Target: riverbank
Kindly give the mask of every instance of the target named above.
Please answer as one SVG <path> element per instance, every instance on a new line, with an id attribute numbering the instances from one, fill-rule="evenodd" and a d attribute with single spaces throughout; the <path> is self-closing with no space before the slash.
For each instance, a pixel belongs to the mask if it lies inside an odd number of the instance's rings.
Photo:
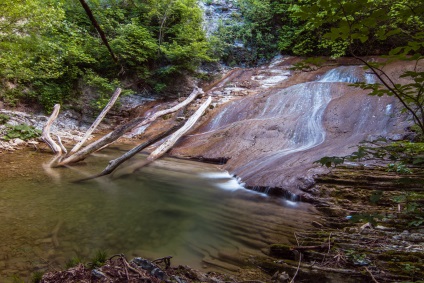
<path id="1" fill-rule="evenodd" d="M 315 229 L 306 233 L 297 233 L 297 242 L 290 246 L 277 244 L 270 247 L 270 255 L 280 261 L 271 261 L 267 259 L 258 263 L 262 268 L 267 268 L 270 272 L 283 271 L 291 274 L 299 268 L 298 278 L 311 282 L 422 282 L 424 278 L 424 229 L 423 225 L 424 185 L 424 171 L 421 167 L 411 169 L 413 173 L 404 175 L 388 171 L 386 166 L 340 166 L 316 178 L 316 184 L 307 191 L 313 195 L 317 207 L 324 215 L 321 223 L 314 223 Z"/>
<path id="2" fill-rule="evenodd" d="M 216 251 L 212 255 L 202 249 L 194 248 L 195 252 L 204 256 L 204 261 L 229 272 L 236 270 L 265 270 L 265 282 L 275 275 L 280 282 L 290 281 L 294 277 L 310 282 L 342 282 L 348 274 L 352 282 L 422 280 L 422 241 L 423 178 L 422 168 L 411 168 L 411 174 L 388 172 L 387 164 L 373 162 L 373 166 L 352 165 L 329 170 L 312 162 L 329 154 L 340 155 L 351 153 L 352 147 L 364 139 L 374 140 L 381 135 L 392 141 L 401 140 L 409 123 L 399 114 L 400 108 L 393 99 L 370 97 L 349 86 L 350 82 L 369 79 L 359 66 L 325 67 L 316 71 L 296 73 L 290 70 L 295 58 L 278 58 L 266 68 L 235 69 L 211 86 L 208 93 L 214 97 L 214 103 L 208 114 L 203 117 L 198 128 L 185 137 L 171 152 L 175 157 L 223 163 L 220 168 L 242 177 L 242 181 L 228 180 L 239 186 L 246 181 L 251 189 L 282 195 L 296 196 L 292 200 L 300 200 L 312 203 L 325 215 L 320 219 L 305 222 L 306 229 L 296 230 L 291 227 L 288 232 L 290 240 L 283 243 L 270 239 L 268 234 L 254 228 L 245 229 L 249 221 L 232 220 L 234 224 L 229 231 L 262 254 L 252 257 L 247 254 L 237 257 Z M 178 119 L 185 120 L 197 107 L 191 106 L 185 111 L 181 111 L 158 121 L 142 135 L 145 139 L 166 127 L 170 127 Z M 287 217 L 287 212 L 280 212 L 274 215 L 268 211 L 265 219 L 271 219 L 275 225 L 279 218 Z M 147 111 L 155 111 L 154 102 L 132 114 L 138 116 Z M 308 125 L 307 130 L 302 129 L 293 116 L 307 113 L 299 118 L 303 125 Z M 317 87 L 320 91 L 321 101 L 314 102 Z M 311 120 L 308 110 L 315 112 L 317 116 Z M 219 216 L 227 219 L 234 211 Z M 141 133 L 136 131 L 129 136 L 138 137 Z M 302 137 L 293 144 L 292 137 Z M 344 113 L 352 113 L 356 114 L 346 118 Z M 394 65 L 393 72 L 403 66 Z M 251 217 L 258 212 L 253 211 L 246 217 Z M 259 226 L 267 231 L 266 225 Z M 288 98 L 289 92 L 295 98 Z M 228 101 L 223 107 L 219 105 Z M 244 281 L 238 276 L 236 280 Z"/>

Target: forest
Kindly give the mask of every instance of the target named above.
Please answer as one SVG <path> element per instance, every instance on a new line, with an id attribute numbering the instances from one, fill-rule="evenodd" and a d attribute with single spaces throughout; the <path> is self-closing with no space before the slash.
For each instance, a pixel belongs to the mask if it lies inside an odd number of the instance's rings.
<path id="1" fill-rule="evenodd" d="M 207 39 L 202 24 L 202 11 L 195 0 L 98 0 L 86 1 L 100 27 L 109 46 L 109 50 L 87 15 L 80 1 L 48 0 L 5 0 L 0 6 L 0 68 L 0 99 L 11 106 L 19 102 L 36 102 L 49 112 L 55 103 L 76 102 L 86 86 L 94 89 L 98 96 L 91 106 L 100 109 L 104 106 L 114 89 L 119 86 L 127 92 L 142 92 L 172 95 L 174 78 L 187 75 L 204 78 L 198 67 L 202 64 L 219 61 L 231 66 L 244 65 L 251 66 L 265 62 L 277 54 L 305 56 L 339 56 L 395 55 L 399 58 L 403 55 L 421 56 L 423 47 L 424 7 L 422 1 L 403 0 L 379 1 L 336 1 L 243 0 L 233 1 L 240 11 L 221 23 L 213 35 Z M 244 53 L 233 46 L 235 41 L 242 42 L 245 48 Z M 213 1 L 203 1 L 209 6 Z"/>

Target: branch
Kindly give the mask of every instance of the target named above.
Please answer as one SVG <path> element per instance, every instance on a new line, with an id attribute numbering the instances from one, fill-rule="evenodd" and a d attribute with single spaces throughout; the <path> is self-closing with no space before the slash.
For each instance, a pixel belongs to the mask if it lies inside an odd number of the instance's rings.
<path id="1" fill-rule="evenodd" d="M 180 137 L 184 135 L 187 131 L 191 129 L 191 128 L 201 116 L 210 104 L 212 101 L 212 99 L 210 95 L 208 98 L 199 108 L 187 121 L 181 129 L 180 129 L 171 136 L 163 143 L 156 149 L 151 153 L 147 159 L 147 160 L 152 161 L 160 157 L 176 143 Z"/>
<path id="2" fill-rule="evenodd" d="M 151 123 L 159 117 L 176 111 L 184 107 L 193 101 L 198 95 L 204 92 L 199 88 L 195 88 L 191 94 L 187 99 L 173 107 L 165 110 L 159 111 L 148 117 L 139 117 L 129 122 L 116 128 L 115 130 L 77 152 L 61 161 L 57 166 L 64 166 L 68 164 L 75 163 L 83 160 L 92 153 L 109 144 L 115 141 L 127 132 L 138 126 L 146 125 Z"/>
<path id="3" fill-rule="evenodd" d="M 52 150 L 55 154 L 61 154 L 62 150 L 60 146 L 51 138 L 50 133 L 50 129 L 53 123 L 56 119 L 59 113 L 60 108 L 60 104 L 56 104 L 54 107 L 53 111 L 42 131 L 42 139 Z"/>
<path id="4" fill-rule="evenodd" d="M 149 164 L 155 160 L 159 158 L 167 152 L 183 135 L 191 129 L 191 128 L 202 115 L 207 108 L 210 104 L 213 98 L 209 97 L 198 109 L 186 122 L 182 128 L 181 128 L 173 134 L 166 140 L 148 156 L 146 160 L 132 166 L 128 172 L 133 173 L 139 170 L 143 167 Z M 126 175 L 129 173 L 125 174 Z"/>
<path id="5" fill-rule="evenodd" d="M 408 111 L 408 112 L 412 114 L 414 119 L 421 129 L 424 130 L 424 125 L 416 113 L 406 102 L 402 97 L 403 93 L 396 87 L 396 85 L 390 78 L 382 69 L 375 67 L 370 64 L 365 60 L 359 57 L 351 52 L 353 57 L 362 62 L 371 70 L 388 90 L 397 98 Z M 384 80 L 382 76 L 384 76 L 388 79 L 389 83 Z M 378 73 L 377 70 L 381 72 L 381 74 Z M 389 84 L 390 82 L 391 86 Z"/>
<path id="6" fill-rule="evenodd" d="M 369 269 L 365 266 L 364 268 L 366 269 L 366 270 L 370 275 L 373 281 L 373 282 L 378 283 L 379 283 Z"/>
<path id="7" fill-rule="evenodd" d="M 92 133 L 97 127 L 106 115 L 111 108 L 112 108 L 119 96 L 121 92 L 121 88 L 117 88 L 108 103 L 102 111 L 98 116 L 95 121 L 90 127 L 87 131 L 84 136 L 74 147 L 70 152 L 70 154 L 77 152 L 86 141 Z"/>
<path id="8" fill-rule="evenodd" d="M 107 48 L 113 60 L 117 63 L 118 61 L 117 57 L 116 57 L 111 48 L 108 42 L 105 34 L 98 23 L 93 14 L 90 8 L 86 2 L 84 1 L 86 0 L 79 0 L 90 20 L 95 28 L 99 34 L 103 42 Z"/>
<path id="9" fill-rule="evenodd" d="M 148 140 L 127 152 L 118 158 L 115 159 L 110 161 L 109 162 L 108 166 L 100 173 L 96 175 L 75 181 L 76 182 L 80 182 L 89 180 L 110 174 L 111 173 L 120 165 L 126 161 L 131 158 L 139 152 L 149 146 L 155 143 L 168 136 L 174 132 L 182 126 L 182 123 L 173 127 Z"/>

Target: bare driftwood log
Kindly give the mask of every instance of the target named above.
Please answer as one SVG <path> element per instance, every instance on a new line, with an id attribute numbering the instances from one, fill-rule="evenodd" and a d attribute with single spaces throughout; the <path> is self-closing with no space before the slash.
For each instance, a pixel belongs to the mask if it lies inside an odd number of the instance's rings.
<path id="1" fill-rule="evenodd" d="M 196 122 L 203 114 L 210 104 L 213 99 L 209 96 L 208 98 L 190 118 L 186 122 L 183 127 L 182 127 L 177 131 L 166 139 L 163 143 L 150 154 L 145 161 L 138 163 L 140 164 L 135 164 L 132 168 L 132 172 L 135 172 L 145 166 L 149 164 L 163 155 L 177 142 L 179 138 L 180 138 L 193 127 Z"/>
<path id="2" fill-rule="evenodd" d="M 70 152 L 70 154 L 77 152 L 90 136 L 100 123 L 106 115 L 111 108 L 112 108 L 119 96 L 121 92 L 121 88 L 117 88 L 108 103 L 99 115 L 94 122 L 87 131 L 81 141 L 80 141 L 74 146 Z"/>
<path id="3" fill-rule="evenodd" d="M 113 131 L 100 139 L 92 143 L 81 150 L 66 158 L 60 162 L 55 166 L 63 166 L 77 162 L 83 160 L 92 153 L 109 144 L 115 141 L 124 134 L 129 131 L 138 126 L 148 125 L 159 117 L 176 111 L 184 107 L 194 100 L 198 95 L 204 92 L 199 88 L 195 88 L 191 94 L 187 99 L 173 107 L 165 110 L 159 111 L 148 117 L 140 117 L 133 120 L 125 124 L 118 127 Z"/>
<path id="4" fill-rule="evenodd" d="M 168 151 L 178 140 L 180 138 L 189 130 L 193 127 L 197 120 L 201 117 L 212 101 L 212 98 L 209 96 L 208 98 L 199 108 L 187 121 L 182 128 L 177 131 L 172 135 L 163 143 L 148 156 L 147 160 L 152 161 L 158 158 Z"/>
<path id="5" fill-rule="evenodd" d="M 124 154 L 118 158 L 111 160 L 106 168 L 99 174 L 82 179 L 75 181 L 80 182 L 89 180 L 110 174 L 120 165 L 126 161 L 131 158 L 139 152 L 149 146 L 155 143 L 168 136 L 180 128 L 183 124 L 181 123 L 161 133 L 137 146 Z"/>
<path id="6" fill-rule="evenodd" d="M 58 142 L 59 145 L 62 151 L 62 152 L 66 154 L 67 152 L 67 150 L 63 144 L 59 135 L 56 135 Z"/>
<path id="7" fill-rule="evenodd" d="M 54 107 L 53 111 L 42 131 L 42 139 L 52 150 L 55 154 L 61 154 L 62 152 L 62 148 L 51 138 L 50 133 L 50 129 L 53 123 L 56 119 L 59 113 L 60 108 L 60 104 L 56 104 Z"/>

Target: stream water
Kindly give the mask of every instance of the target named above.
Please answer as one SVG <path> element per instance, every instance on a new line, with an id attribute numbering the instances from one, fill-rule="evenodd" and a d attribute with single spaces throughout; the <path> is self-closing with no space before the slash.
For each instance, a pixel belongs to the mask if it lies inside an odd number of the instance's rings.
<path id="1" fill-rule="evenodd" d="M 222 254 L 240 255 L 261 254 L 260 250 L 275 242 L 286 243 L 294 240 L 293 232 L 307 229 L 312 221 L 316 220 L 317 214 L 311 205 L 272 198 L 246 190 L 233 178 L 213 165 L 173 159 L 160 160 L 136 174 L 120 178 L 103 178 L 93 181 L 77 184 L 70 181 L 101 171 L 110 159 L 122 154 L 123 148 L 110 148 L 86 160 L 84 164 L 69 168 L 54 169 L 49 175 L 42 165 L 50 160 L 51 155 L 33 151 L 23 151 L 0 155 L 0 283 L 15 275 L 22 276 L 39 269 L 64 268 L 67 261 L 74 258 L 90 259 L 98 249 L 105 251 L 109 254 L 125 253 L 127 257 L 140 256 L 155 258 L 172 255 L 174 264 L 187 264 L 195 268 L 206 269 L 214 265 L 225 265 Z"/>

